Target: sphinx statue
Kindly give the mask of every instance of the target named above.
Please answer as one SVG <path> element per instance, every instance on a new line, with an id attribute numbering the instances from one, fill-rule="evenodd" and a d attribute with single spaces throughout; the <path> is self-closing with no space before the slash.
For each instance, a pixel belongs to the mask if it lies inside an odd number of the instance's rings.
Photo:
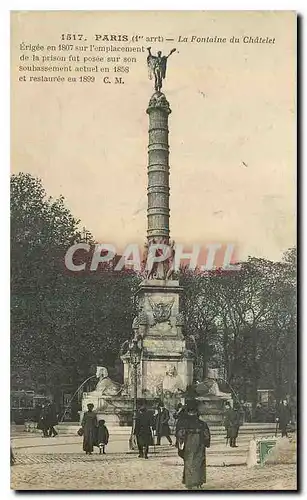
<path id="1" fill-rule="evenodd" d="M 231 399 L 231 393 L 225 393 L 220 391 L 218 381 L 218 369 L 208 368 L 207 376 L 202 382 L 198 382 L 195 388 L 196 392 L 199 396 L 214 396 L 218 398 L 227 399 Z"/>
<path id="2" fill-rule="evenodd" d="M 100 396 L 115 396 L 120 394 L 122 390 L 122 386 L 118 383 L 111 380 L 108 375 L 108 371 L 106 367 L 97 366 L 96 375 L 98 382 L 95 388 L 94 392 L 98 392 Z"/>

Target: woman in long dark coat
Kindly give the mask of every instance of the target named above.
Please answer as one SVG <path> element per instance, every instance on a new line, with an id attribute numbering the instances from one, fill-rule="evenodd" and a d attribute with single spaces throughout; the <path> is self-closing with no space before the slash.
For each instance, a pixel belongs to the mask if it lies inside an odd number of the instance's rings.
<path id="1" fill-rule="evenodd" d="M 197 412 L 197 404 L 195 400 L 187 402 L 187 410 L 185 416 L 181 421 L 181 426 L 178 430 L 178 454 L 182 457 L 184 461 L 183 482 L 188 489 L 196 489 L 201 487 L 206 481 L 206 448 L 210 446 L 210 432 L 207 424 L 199 419 Z"/>
<path id="2" fill-rule="evenodd" d="M 88 454 L 92 454 L 93 448 L 96 444 L 97 440 L 97 432 L 98 422 L 96 414 L 93 410 L 94 406 L 91 402 L 87 405 L 88 411 L 84 413 L 84 415 L 81 424 L 84 433 L 83 436 L 83 450 Z"/>

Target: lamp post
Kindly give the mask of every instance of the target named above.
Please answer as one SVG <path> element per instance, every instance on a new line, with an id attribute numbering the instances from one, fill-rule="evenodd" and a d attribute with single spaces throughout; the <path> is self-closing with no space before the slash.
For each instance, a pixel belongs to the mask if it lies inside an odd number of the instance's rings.
<path id="1" fill-rule="evenodd" d="M 129 445 L 130 449 L 133 450 L 136 448 L 136 444 L 134 434 L 135 426 L 137 411 L 137 395 L 138 373 L 138 365 L 140 365 L 142 348 L 138 339 L 135 338 L 130 342 L 128 350 L 130 359 L 130 365 L 133 370 L 133 417 L 131 435 L 130 434 Z"/>

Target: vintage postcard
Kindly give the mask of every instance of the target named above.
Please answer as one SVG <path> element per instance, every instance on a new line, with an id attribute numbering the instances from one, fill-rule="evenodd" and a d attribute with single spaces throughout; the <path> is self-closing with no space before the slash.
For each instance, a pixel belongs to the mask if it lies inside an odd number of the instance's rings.
<path id="1" fill-rule="evenodd" d="M 297 16 L 293 11 L 16 11 L 11 12 L 11 489 L 24 490 L 296 490 L 297 355 L 296 310 L 296 106 Z"/>

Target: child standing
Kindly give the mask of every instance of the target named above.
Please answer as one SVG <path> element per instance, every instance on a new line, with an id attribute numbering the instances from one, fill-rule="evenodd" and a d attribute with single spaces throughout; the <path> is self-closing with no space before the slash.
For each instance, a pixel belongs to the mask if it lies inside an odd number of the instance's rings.
<path id="1" fill-rule="evenodd" d="M 98 425 L 98 441 L 99 451 L 100 455 L 101 453 L 105 454 L 105 447 L 108 443 L 109 439 L 109 432 L 105 424 L 105 420 L 99 420 Z"/>

